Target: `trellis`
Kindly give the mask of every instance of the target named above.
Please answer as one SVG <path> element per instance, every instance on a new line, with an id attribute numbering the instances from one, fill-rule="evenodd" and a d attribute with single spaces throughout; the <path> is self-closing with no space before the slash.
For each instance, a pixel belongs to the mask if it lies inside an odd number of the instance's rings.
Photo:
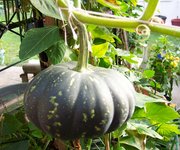
<path id="1" fill-rule="evenodd" d="M 22 41 L 23 36 L 26 31 L 31 28 L 38 27 L 41 23 L 43 27 L 43 21 L 40 13 L 30 4 L 29 0 L 0 0 L 1 5 L 3 9 L 4 16 L 3 20 L 0 20 L 0 40 L 6 32 L 9 31 L 19 36 L 21 41 Z M 22 61 L 18 61 L 0 70 L 0 72 L 4 70 L 21 62 Z M 18 30 L 14 30 L 15 28 L 19 28 Z M 37 17 L 38 16 L 40 17 Z"/>

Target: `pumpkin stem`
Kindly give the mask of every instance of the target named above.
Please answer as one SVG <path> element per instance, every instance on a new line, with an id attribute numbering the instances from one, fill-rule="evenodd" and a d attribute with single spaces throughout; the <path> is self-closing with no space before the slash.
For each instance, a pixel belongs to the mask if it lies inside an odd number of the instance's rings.
<path id="1" fill-rule="evenodd" d="M 79 57 L 78 58 L 78 62 L 76 67 L 75 70 L 81 72 L 87 69 L 88 64 L 89 52 L 91 48 L 89 44 L 88 32 L 87 31 L 86 26 L 82 23 L 78 22 L 77 25 L 79 33 L 80 49 Z"/>
<path id="2" fill-rule="evenodd" d="M 87 31 L 85 24 L 82 23 L 76 19 L 74 19 L 75 22 L 77 26 L 79 33 L 80 49 L 79 47 L 80 51 L 78 59 L 78 61 L 77 65 L 75 69 L 77 71 L 82 72 L 86 70 L 88 65 L 89 52 L 91 48 L 89 44 L 88 32 Z M 81 9 L 81 0 L 74 0 L 74 6 L 77 8 Z"/>

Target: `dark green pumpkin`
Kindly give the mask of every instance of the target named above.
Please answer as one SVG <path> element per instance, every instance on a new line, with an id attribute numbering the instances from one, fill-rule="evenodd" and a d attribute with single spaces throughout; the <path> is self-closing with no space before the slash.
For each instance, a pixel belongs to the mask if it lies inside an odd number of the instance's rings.
<path id="1" fill-rule="evenodd" d="M 36 126 L 55 137 L 67 140 L 76 139 L 82 137 L 96 137 L 115 130 L 130 118 L 134 110 L 135 103 L 134 88 L 127 78 L 115 70 L 96 67 L 89 65 L 87 71 L 79 72 L 72 69 L 76 67 L 76 63 L 72 62 L 59 65 L 52 66 L 42 72 L 33 79 L 26 90 L 24 99 L 27 116 Z"/>

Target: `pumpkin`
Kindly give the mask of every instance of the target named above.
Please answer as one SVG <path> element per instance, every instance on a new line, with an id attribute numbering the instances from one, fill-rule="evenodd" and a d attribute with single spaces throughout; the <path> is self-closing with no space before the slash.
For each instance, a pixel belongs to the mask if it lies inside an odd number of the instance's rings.
<path id="1" fill-rule="evenodd" d="M 45 132 L 57 138 L 64 140 L 73 140 L 82 137 L 90 138 L 100 136 L 115 130 L 128 120 L 131 116 L 134 110 L 135 100 L 134 93 L 134 89 L 130 81 L 116 70 L 101 68 L 88 65 L 88 38 L 86 29 L 84 25 L 79 25 L 80 35 L 80 51 L 78 63 L 72 62 L 55 65 L 48 68 L 40 73 L 31 81 L 26 90 L 24 97 L 25 109 L 27 116 L 34 124 Z"/>
<path id="2" fill-rule="evenodd" d="M 25 107 L 26 113 L 29 119 L 38 127 L 44 131 L 58 138 L 65 139 L 63 140 L 76 139 L 82 137 L 93 137 L 101 135 L 115 130 L 130 118 L 134 110 L 134 90 L 132 85 L 127 78 L 115 70 L 102 68 L 98 67 L 88 66 L 88 70 L 84 72 L 78 72 L 73 69 L 77 63 L 71 62 L 67 63 L 53 66 L 43 71 L 35 77 L 29 85 L 25 93 Z"/>

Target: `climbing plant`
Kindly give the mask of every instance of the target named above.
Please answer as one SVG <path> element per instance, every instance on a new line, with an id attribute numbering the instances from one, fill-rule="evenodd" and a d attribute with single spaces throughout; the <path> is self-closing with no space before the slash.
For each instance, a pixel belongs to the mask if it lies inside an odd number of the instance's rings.
<path id="1" fill-rule="evenodd" d="M 7 150 L 7 143 L 12 144 L 13 139 L 17 145 L 25 145 L 27 150 L 29 146 L 35 149 L 50 149 L 55 146 L 58 149 L 103 149 L 126 150 L 137 149 L 141 150 L 150 149 L 169 149 L 178 148 L 177 136 L 180 132 L 178 128 L 180 115 L 175 110 L 160 94 L 142 92 L 141 86 L 135 87 L 141 76 L 148 78 L 154 77 L 152 71 L 146 71 L 142 73 L 131 68 L 131 64 L 137 64 L 136 54 L 131 53 L 126 48 L 126 51 L 120 48 L 122 43 L 125 43 L 122 38 L 116 33 L 121 33 L 116 29 L 121 29 L 123 31 L 136 33 L 143 42 L 149 38 L 151 31 L 180 37 L 180 29 L 177 27 L 170 27 L 165 25 L 154 23 L 149 21 L 153 15 L 159 0 L 149 0 L 146 9 L 140 18 L 132 11 L 137 8 L 138 10 L 142 7 L 137 7 L 137 0 L 122 1 L 118 0 L 110 1 L 103 0 L 91 1 L 82 1 L 76 0 L 72 1 L 64 0 L 31 0 L 32 5 L 45 15 L 56 19 L 60 22 L 58 26 L 52 26 L 29 30 L 25 35 L 20 48 L 19 57 L 23 60 L 27 59 L 35 55 L 45 51 L 49 58 L 51 64 L 55 64 L 72 60 L 77 60 L 77 56 L 82 56 L 81 51 L 81 40 L 78 34 L 81 28 L 77 27 L 78 23 L 83 24 L 83 27 L 87 28 L 90 37 L 86 44 L 87 50 L 90 50 L 88 62 L 95 66 L 99 66 L 112 69 L 123 73 L 128 79 L 134 83 L 135 88 L 138 93 L 135 94 L 136 100 L 136 105 L 134 113 L 131 119 L 116 130 L 108 134 L 93 138 L 88 139 L 82 137 L 78 140 L 63 141 L 55 139 L 35 127 L 26 120 L 23 123 L 17 116 L 19 115 L 3 114 L 1 120 L 1 128 L 8 131 L 13 128 L 9 133 L 1 133 L 3 139 L 0 143 Z M 53 104 L 53 106 L 59 106 L 55 101 L 56 97 L 51 97 L 49 104 Z M 19 127 L 14 129 L 10 124 L 11 117 L 15 124 Z M 84 66 L 80 63 L 76 69 L 81 72 Z M 29 92 L 35 91 L 36 85 L 29 88 Z M 17 143 L 22 135 L 26 135 L 21 142 Z M 87 115 L 79 113 L 83 116 L 84 120 L 88 120 Z M 56 111 L 57 107 L 48 111 L 51 112 Z M 62 88 L 58 96 L 62 96 Z M 46 76 L 52 76 L 50 71 Z M 61 126 L 61 123 L 56 122 L 56 125 Z M 28 98 L 28 91 L 26 94 L 26 101 Z M 87 47 L 91 45 L 92 50 Z M 37 94 L 35 97 L 42 96 Z M 47 114 L 50 118 L 54 117 Z M 36 125 L 41 128 L 37 122 Z M 38 79 L 36 83 L 41 81 Z M 29 107 L 26 104 L 26 109 Z M 43 127 L 47 132 L 46 127 Z M 11 135 L 16 135 L 15 137 Z"/>

